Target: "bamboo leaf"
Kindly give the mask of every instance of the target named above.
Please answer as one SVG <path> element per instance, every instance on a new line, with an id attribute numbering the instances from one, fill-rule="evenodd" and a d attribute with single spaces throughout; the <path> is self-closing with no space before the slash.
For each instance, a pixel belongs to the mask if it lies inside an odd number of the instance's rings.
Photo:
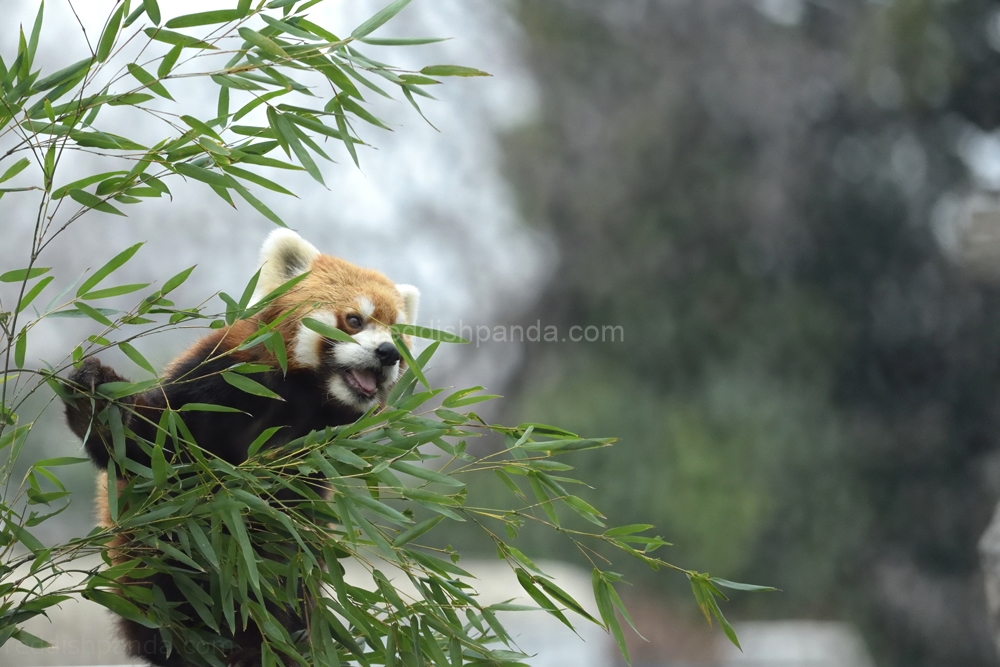
<path id="1" fill-rule="evenodd" d="M 52 199 L 60 199 L 67 195 L 70 190 L 81 189 L 113 177 L 125 175 L 128 172 L 122 171 L 113 171 L 111 172 L 104 172 L 86 177 L 62 186 L 54 190 L 52 194 Z"/>
<path id="2" fill-rule="evenodd" d="M 187 403 L 178 408 L 178 412 L 188 412 L 192 411 L 207 412 L 236 413 L 247 414 L 242 410 L 228 406 L 204 403 Z"/>
<path id="3" fill-rule="evenodd" d="M 212 50 L 217 50 L 217 47 L 198 39 L 179 33 L 161 28 L 148 28 L 143 32 L 151 39 L 184 48 L 194 48 Z"/>
<path id="4" fill-rule="evenodd" d="M 129 261 L 142 246 L 144 242 L 140 242 L 131 246 L 118 254 L 91 275 L 77 290 L 76 296 L 80 297 L 88 292 L 105 278 L 119 268 Z"/>
<path id="5" fill-rule="evenodd" d="M 88 147 L 117 150 L 146 150 L 146 147 L 125 137 L 109 133 L 96 131 L 89 132 L 74 130 L 70 132 L 71 138 L 83 147 Z"/>
<path id="6" fill-rule="evenodd" d="M 139 609 L 131 602 L 120 596 L 97 589 L 89 589 L 82 592 L 84 597 L 105 607 L 120 616 L 127 619 L 149 628 L 154 628 L 158 626 L 147 618 L 146 618 Z"/>
<path id="7" fill-rule="evenodd" d="M 90 291 L 80 296 L 81 299 L 94 300 L 113 297 L 134 292 L 149 286 L 149 283 L 144 283 L 140 284 L 130 284 L 97 290 Z"/>
<path id="8" fill-rule="evenodd" d="M 158 77 L 162 79 L 170 73 L 181 53 L 183 47 L 180 45 L 176 45 L 168 51 L 158 67 L 157 72 Z"/>
<path id="9" fill-rule="evenodd" d="M 5 282 L 9 283 L 20 282 L 33 279 L 43 275 L 52 269 L 37 267 L 29 269 L 20 269 L 6 272 L 0 275 L 0 282 Z"/>
<path id="10" fill-rule="evenodd" d="M 44 0 L 38 4 L 39 6 L 28 42 L 26 55 L 29 62 L 33 62 L 36 52 L 43 21 L 44 7 Z"/>
<path id="11" fill-rule="evenodd" d="M 178 163 L 173 165 L 173 167 L 177 173 L 203 182 L 209 185 L 221 188 L 227 188 L 232 187 L 231 182 L 222 174 L 188 163 Z"/>
<path id="12" fill-rule="evenodd" d="M 14 356 L 14 361 L 17 368 L 23 368 L 24 366 L 26 354 L 27 334 L 27 328 L 22 328 L 21 332 L 16 338 Z"/>
<path id="13" fill-rule="evenodd" d="M 223 372 L 222 377 L 227 383 L 244 392 L 254 395 L 283 401 L 284 400 L 281 396 L 259 383 L 244 375 L 230 372 Z"/>
<path id="14" fill-rule="evenodd" d="M 288 59 L 289 55 L 275 42 L 269 38 L 247 27 L 240 27 L 238 33 L 249 43 L 274 57 L 284 59 Z"/>
<path id="15" fill-rule="evenodd" d="M 45 189 L 51 191 L 52 179 L 55 167 L 55 160 L 57 144 L 53 142 L 46 151 L 43 163 L 43 173 Z"/>
<path id="16" fill-rule="evenodd" d="M 598 625 L 602 624 L 590 614 L 573 598 L 564 590 L 551 581 L 543 577 L 535 577 L 535 582 L 542 588 L 553 598 L 557 600 L 578 614 Z"/>
<path id="17" fill-rule="evenodd" d="M 259 576 L 256 563 L 255 551 L 252 548 L 243 518 L 237 509 L 235 505 L 230 505 L 228 513 L 224 512 L 221 515 L 223 520 L 230 529 L 236 538 L 247 567 L 247 572 L 255 589 L 259 591 Z"/>
<path id="18" fill-rule="evenodd" d="M 265 217 L 281 227 L 287 227 L 283 220 L 262 202 L 245 187 L 241 184 L 234 180 L 231 185 L 241 196 L 246 201 Z"/>
<path id="19" fill-rule="evenodd" d="M 286 89 L 280 89 L 255 97 L 249 102 L 239 109 L 233 116 L 233 122 L 239 121 L 254 109 L 266 102 L 277 97 L 288 94 L 293 91 Z"/>
<path id="20" fill-rule="evenodd" d="M 134 63 L 128 63 L 127 68 L 132 76 L 151 91 L 167 99 L 173 101 L 172 97 L 164 86 L 159 81 L 140 66 Z"/>
<path id="21" fill-rule="evenodd" d="M 439 85 L 441 82 L 435 79 L 421 75 L 409 74 L 403 74 L 399 77 L 406 83 L 416 85 Z"/>
<path id="22" fill-rule="evenodd" d="M 498 395 L 484 394 L 473 396 L 469 395 L 484 388 L 480 387 L 475 387 L 468 389 L 463 389 L 447 397 L 441 404 L 446 408 L 456 408 L 474 404 L 502 397 Z"/>
<path id="23" fill-rule="evenodd" d="M 18 304 L 16 312 L 19 313 L 23 311 L 38 295 L 46 286 L 54 280 L 54 276 L 48 276 L 34 285 L 29 291 L 25 293 Z"/>
<path id="24" fill-rule="evenodd" d="M 535 578 L 519 567 L 515 569 L 518 581 L 522 588 L 536 603 L 571 629 L 574 629 L 571 623 L 552 601 L 541 591 L 537 587 L 535 583 Z"/>
<path id="25" fill-rule="evenodd" d="M 341 96 L 340 101 L 343 108 L 369 123 L 385 130 L 392 131 L 392 129 L 386 125 L 380 120 L 369 112 L 363 107 L 346 96 Z"/>
<path id="26" fill-rule="evenodd" d="M 401 461 L 395 461 L 390 464 L 390 467 L 400 472 L 431 482 L 454 487 L 465 487 L 464 483 L 449 476 L 428 468 L 417 466 Z"/>
<path id="27" fill-rule="evenodd" d="M 410 0 L 395 0 L 359 26 L 353 31 L 351 36 L 356 39 L 363 38 L 383 25 L 409 4 Z"/>
<path id="28" fill-rule="evenodd" d="M 404 524 L 409 524 L 413 521 L 394 508 L 387 505 L 368 496 L 362 493 L 353 493 L 348 496 L 350 502 L 366 508 L 397 523 Z"/>
<path id="29" fill-rule="evenodd" d="M 159 25 L 161 18 L 160 9 L 156 0 L 142 0 L 142 5 L 147 15 L 155 25 Z"/>
<path id="30" fill-rule="evenodd" d="M 209 540 L 205 533 L 195 520 L 188 518 L 186 525 L 198 549 L 202 554 L 217 571 L 220 567 L 218 557 Z"/>
<path id="31" fill-rule="evenodd" d="M 624 634 L 615 614 L 614 607 L 608 589 L 612 586 L 604 577 L 602 572 L 595 568 L 592 574 L 592 581 L 593 591 L 600 615 L 605 625 L 612 633 L 625 660 L 630 663 L 630 657 Z"/>
<path id="32" fill-rule="evenodd" d="M 339 111 L 336 115 L 336 120 L 341 139 L 352 158 L 356 166 L 360 166 L 353 138 L 350 134 L 347 124 L 345 115 L 342 110 L 338 101 L 336 107 Z"/>
<path id="33" fill-rule="evenodd" d="M 31 61 L 26 39 L 22 27 L 19 31 L 18 56 L 16 63 L 20 65 L 16 68 L 12 67 L 12 71 L 16 69 L 17 80 L 19 85 L 26 84 L 31 72 Z M 26 88 L 31 84 L 27 84 Z"/>
<path id="34" fill-rule="evenodd" d="M 11 531 L 22 545 L 33 552 L 43 551 L 44 545 L 26 529 L 14 522 L 5 522 L 5 528 Z"/>
<path id="35" fill-rule="evenodd" d="M 276 426 L 264 430 L 250 445 L 247 454 L 248 458 L 254 456 L 271 438 L 275 433 L 284 428 L 287 428 L 284 426 Z"/>
<path id="36" fill-rule="evenodd" d="M 145 13 L 145 8 L 140 1 L 138 5 L 131 13 L 126 16 L 122 25 L 123 29 L 129 27 Z"/>
<path id="37" fill-rule="evenodd" d="M 118 344 L 118 346 L 126 356 L 139 366 L 155 376 L 156 372 L 154 368 L 136 348 L 129 343 L 123 341 Z"/>
<path id="38" fill-rule="evenodd" d="M 259 17 L 271 27 L 280 32 L 284 32 L 302 39 L 311 40 L 316 39 L 312 34 L 290 23 L 276 19 L 262 12 Z"/>
<path id="39" fill-rule="evenodd" d="M 73 64 L 37 81 L 34 85 L 34 90 L 39 92 L 51 89 L 76 77 L 80 77 L 88 71 L 93 59 L 88 57 Z"/>
<path id="40" fill-rule="evenodd" d="M 316 58 L 314 59 L 309 59 L 306 63 L 314 66 L 328 78 L 334 85 L 338 87 L 348 95 L 362 100 L 360 92 L 347 75 L 340 67 L 325 59 Z"/>
<path id="41" fill-rule="evenodd" d="M 308 151 L 303 147 L 292 123 L 282 114 L 276 114 L 276 128 L 280 136 L 284 138 L 285 142 L 295 154 L 303 168 L 320 184 L 325 185 L 318 168 Z"/>
<path id="42" fill-rule="evenodd" d="M 322 27 L 304 18 L 300 18 L 296 23 L 298 27 L 308 31 L 312 34 L 331 43 L 337 43 L 341 41 L 339 37 Z"/>
<path id="43" fill-rule="evenodd" d="M 49 313 L 47 317 L 60 318 L 84 318 L 89 316 L 74 307 L 61 310 Z M 120 313 L 120 311 L 104 308 L 93 309 L 97 311 L 102 315 L 107 316 L 116 315 Z M 53 302 L 57 301 L 61 297 L 56 297 Z"/>
<path id="44" fill-rule="evenodd" d="M 648 641 L 639 632 L 631 618 L 624 604 L 611 583 L 609 581 L 608 592 L 613 605 L 627 622 L 635 633 L 643 640 Z"/>
<path id="45" fill-rule="evenodd" d="M 22 629 L 17 629 L 10 637 L 31 648 L 38 649 L 50 648 L 53 645 L 47 641 L 29 633 Z"/>
<path id="46" fill-rule="evenodd" d="M 563 498 L 564 503 L 579 514 L 583 518 L 603 528 L 605 525 L 601 519 L 605 517 L 595 508 L 577 496 L 571 495 L 565 495 Z"/>
<path id="47" fill-rule="evenodd" d="M 108 106 L 136 106 L 152 99 L 155 99 L 153 95 L 142 93 L 133 93 L 116 97 L 113 99 L 108 101 Z"/>
<path id="48" fill-rule="evenodd" d="M 75 308 L 87 317 L 105 326 L 112 326 L 113 324 L 111 320 L 101 312 L 85 303 L 81 302 L 75 302 Z"/>
<path id="49" fill-rule="evenodd" d="M 30 163 L 29 158 L 21 158 L 7 169 L 0 178 L 0 183 L 4 182 L 14 177 L 26 168 Z"/>
<path id="50" fill-rule="evenodd" d="M 106 213 L 123 216 L 126 215 L 99 197 L 80 189 L 74 189 L 69 191 L 70 197 L 79 203 L 91 209 Z"/>
<path id="51" fill-rule="evenodd" d="M 282 194 L 294 196 L 294 193 L 288 190 L 282 186 L 256 173 L 230 165 L 220 165 L 223 170 L 235 176 L 254 183 L 268 189 Z"/>
<path id="52" fill-rule="evenodd" d="M 164 295 L 174 290 L 186 281 L 196 266 L 192 266 L 180 272 L 166 281 L 160 291 L 160 293 Z"/>
<path id="53" fill-rule="evenodd" d="M 467 344 L 469 341 L 457 335 L 438 330 L 425 327 L 408 324 L 395 324 L 390 326 L 390 329 L 398 334 L 411 336 L 450 343 L 456 343 Z"/>
<path id="54" fill-rule="evenodd" d="M 154 485 L 161 488 L 165 486 L 169 477 L 169 467 L 164 454 L 162 445 L 158 443 L 154 446 L 150 459 L 150 464 L 153 474 L 153 479 Z"/>
<path id="55" fill-rule="evenodd" d="M 173 29 L 178 28 L 186 28 L 207 25 L 213 25 L 237 20 L 242 17 L 240 10 L 217 10 L 194 13 L 180 16 L 171 19 L 166 22 L 165 27 Z"/>
<path id="56" fill-rule="evenodd" d="M 247 154 L 241 157 L 241 162 L 274 168 L 296 171 L 304 171 L 303 168 L 293 164 L 262 156 L 253 154 Z M 274 144 L 274 142 L 269 143 Z"/>
<path id="57" fill-rule="evenodd" d="M 100 394 L 110 399 L 115 400 L 142 393 L 158 384 L 158 380 L 156 378 L 134 383 L 128 382 L 113 382 L 105 383 L 99 386 Z M 116 423 L 120 425 L 121 419 L 119 414 L 112 422 L 112 432 L 114 433 L 116 429 L 114 425 Z M 122 430 L 118 427 L 118 431 Z M 116 439 L 120 436 L 116 435 Z"/>
<path id="58" fill-rule="evenodd" d="M 373 45 L 388 46 L 398 46 L 423 45 L 441 42 L 449 40 L 451 38 L 366 38 L 359 39 L 362 43 Z"/>
<path id="59" fill-rule="evenodd" d="M 316 319 L 309 317 L 305 317 L 302 321 L 303 325 L 328 339 L 352 343 L 358 343 L 353 337 L 337 328 Z"/>
<path id="60" fill-rule="evenodd" d="M 475 77 L 492 76 L 488 73 L 474 68 L 454 65 L 435 65 L 422 68 L 419 73 L 429 76 L 447 76 L 470 77 Z"/>
<path id="61" fill-rule="evenodd" d="M 538 474 L 532 473 L 528 477 L 530 486 L 539 503 L 552 523 L 558 527 L 560 524 L 559 517 L 554 508 L 552 500 L 548 492 L 542 485 L 538 478 Z"/>
<path id="62" fill-rule="evenodd" d="M 205 123 L 194 117 L 189 115 L 181 115 L 179 118 L 197 132 L 201 134 L 206 135 L 220 142 L 223 141 L 222 137 L 217 134 L 214 130 Z"/>
<path id="63" fill-rule="evenodd" d="M 335 460 L 359 469 L 364 469 L 369 467 L 368 461 L 354 453 L 345 447 L 334 445 L 330 445 L 324 451 L 326 455 Z"/>
<path id="64" fill-rule="evenodd" d="M 217 85 L 249 91 L 254 91 L 265 90 L 262 86 L 258 85 L 247 79 L 231 75 L 212 75 L 211 78 Z"/>
<path id="65" fill-rule="evenodd" d="M 105 493 L 106 495 L 108 510 L 108 514 L 112 521 L 118 521 L 118 486 L 117 482 L 118 478 L 115 460 L 113 459 L 108 461 Z M 120 448 L 121 442 L 121 424 L 120 415 L 116 408 L 112 407 L 108 414 L 112 417 L 118 416 L 118 420 L 110 419 L 110 427 L 113 433 L 115 452 L 115 458 L 121 459 L 121 455 L 123 451 L 123 444 Z M 118 429 L 114 428 L 117 424 Z"/>
<path id="66" fill-rule="evenodd" d="M 710 592 L 706 596 L 709 607 L 712 613 L 718 621 L 728 639 L 740 650 L 742 649 L 735 631 L 723 614 L 714 596 Z"/>
<path id="67" fill-rule="evenodd" d="M 340 131 L 329 127 L 317 119 L 293 114 L 289 114 L 285 117 L 295 124 L 332 138 L 343 141 L 343 137 Z"/>
<path id="68" fill-rule="evenodd" d="M 230 114 L 229 111 L 230 96 L 228 87 L 221 87 L 219 91 L 216 116 L 220 125 L 224 125 Z"/>
<path id="69" fill-rule="evenodd" d="M 104 62 L 108 57 L 118 35 L 124 11 L 126 6 L 126 2 L 120 2 L 115 10 L 112 14 L 99 40 L 96 57 L 99 62 Z"/>
<path id="70" fill-rule="evenodd" d="M 709 581 L 718 586 L 736 590 L 752 592 L 773 592 L 779 590 L 773 587 L 748 584 L 730 581 L 728 580 L 716 577 L 711 577 Z"/>

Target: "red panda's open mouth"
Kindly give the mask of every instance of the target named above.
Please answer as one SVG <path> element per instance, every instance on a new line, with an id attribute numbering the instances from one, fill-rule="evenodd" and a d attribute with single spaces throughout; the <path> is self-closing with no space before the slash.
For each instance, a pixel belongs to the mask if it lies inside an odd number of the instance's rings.
<path id="1" fill-rule="evenodd" d="M 370 370 L 353 368 L 355 369 L 346 369 L 343 373 L 343 377 L 350 388 L 365 397 L 370 399 L 375 396 L 377 389 L 377 379 L 375 373 Z"/>

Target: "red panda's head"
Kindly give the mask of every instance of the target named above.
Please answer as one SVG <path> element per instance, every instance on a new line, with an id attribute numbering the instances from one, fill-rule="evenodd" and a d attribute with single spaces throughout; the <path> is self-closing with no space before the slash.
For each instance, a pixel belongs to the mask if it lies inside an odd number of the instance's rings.
<path id="1" fill-rule="evenodd" d="M 308 271 L 308 275 L 290 291 L 276 298 L 264 316 L 269 320 L 289 310 L 295 310 L 280 326 L 286 345 L 290 369 L 314 371 L 320 375 L 331 399 L 362 412 L 383 401 L 399 376 L 401 360 L 388 327 L 396 323 L 415 324 L 420 291 L 410 285 L 397 285 L 378 271 L 359 267 L 341 259 L 323 254 L 296 233 L 286 229 L 278 229 L 269 235 L 261 249 L 261 271 L 254 300 L 258 300 L 289 280 Z M 306 316 L 350 334 L 357 343 L 331 340 L 301 324 Z"/>

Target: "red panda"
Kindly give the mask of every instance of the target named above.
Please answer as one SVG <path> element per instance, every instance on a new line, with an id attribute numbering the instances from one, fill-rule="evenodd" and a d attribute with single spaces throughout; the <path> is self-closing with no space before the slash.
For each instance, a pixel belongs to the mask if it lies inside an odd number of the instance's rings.
<path id="1" fill-rule="evenodd" d="M 395 284 L 382 274 L 321 253 L 292 230 L 279 229 L 270 234 L 261 250 L 261 268 L 254 298 L 255 303 L 286 282 L 309 271 L 307 276 L 252 317 L 204 336 L 166 368 L 159 386 L 124 400 L 130 409 L 121 411 L 127 427 L 140 439 L 153 441 L 160 413 L 167 405 L 176 410 L 190 403 L 208 403 L 236 408 L 239 412 L 185 412 L 185 422 L 199 446 L 235 465 L 246 460 L 250 444 L 267 428 L 283 426 L 268 442 L 267 447 L 279 447 L 314 430 L 351 423 L 373 407 L 384 402 L 400 374 L 402 361 L 388 327 L 398 323 L 415 324 L 420 292 L 413 286 Z M 102 383 L 127 381 L 114 370 L 90 357 L 69 375 L 66 417 L 71 430 L 81 439 L 90 458 L 101 471 L 97 495 L 100 524 L 113 524 L 107 507 L 106 474 L 113 446 L 109 430 L 94 418 L 106 404 L 81 399 Z M 158 631 L 121 618 L 121 629 L 130 654 L 161 667 L 186 667 L 186 661 L 165 645 Z M 246 393 L 224 381 L 220 372 L 240 362 L 265 363 L 273 369 L 248 376 L 283 398 L 279 400 Z M 261 326 L 287 314 L 274 329 L 280 331 L 287 350 L 287 373 L 282 372 L 273 355 L 262 344 L 245 350 L 236 349 Z M 237 648 L 226 658 L 232 667 L 255 667 L 260 664 L 261 634 L 254 626 L 231 637 Z M 307 316 L 351 335 L 355 343 L 328 339 L 301 323 Z M 158 574 L 148 583 L 161 589 L 169 602 L 184 600 L 176 586 Z M 140 445 L 130 438 L 125 441 L 127 458 L 148 466 L 151 461 Z M 302 618 L 278 618 L 291 633 L 305 628 Z M 125 540 L 120 537 L 112 547 L 122 547 Z"/>

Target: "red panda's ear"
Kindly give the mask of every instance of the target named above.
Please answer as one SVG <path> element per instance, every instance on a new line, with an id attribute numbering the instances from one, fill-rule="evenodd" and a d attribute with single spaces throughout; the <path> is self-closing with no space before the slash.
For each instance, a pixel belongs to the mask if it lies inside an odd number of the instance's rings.
<path id="1" fill-rule="evenodd" d="M 277 229 L 270 233 L 261 249 L 260 259 L 261 271 L 254 297 L 254 302 L 263 297 L 292 278 L 303 273 L 309 269 L 314 259 L 321 254 L 318 250 L 296 233 L 288 229 Z"/>
<path id="2" fill-rule="evenodd" d="M 404 284 L 397 284 L 396 287 L 403 300 L 403 309 L 402 313 L 405 324 L 415 324 L 418 308 L 420 296 L 419 290 L 415 286 Z"/>

